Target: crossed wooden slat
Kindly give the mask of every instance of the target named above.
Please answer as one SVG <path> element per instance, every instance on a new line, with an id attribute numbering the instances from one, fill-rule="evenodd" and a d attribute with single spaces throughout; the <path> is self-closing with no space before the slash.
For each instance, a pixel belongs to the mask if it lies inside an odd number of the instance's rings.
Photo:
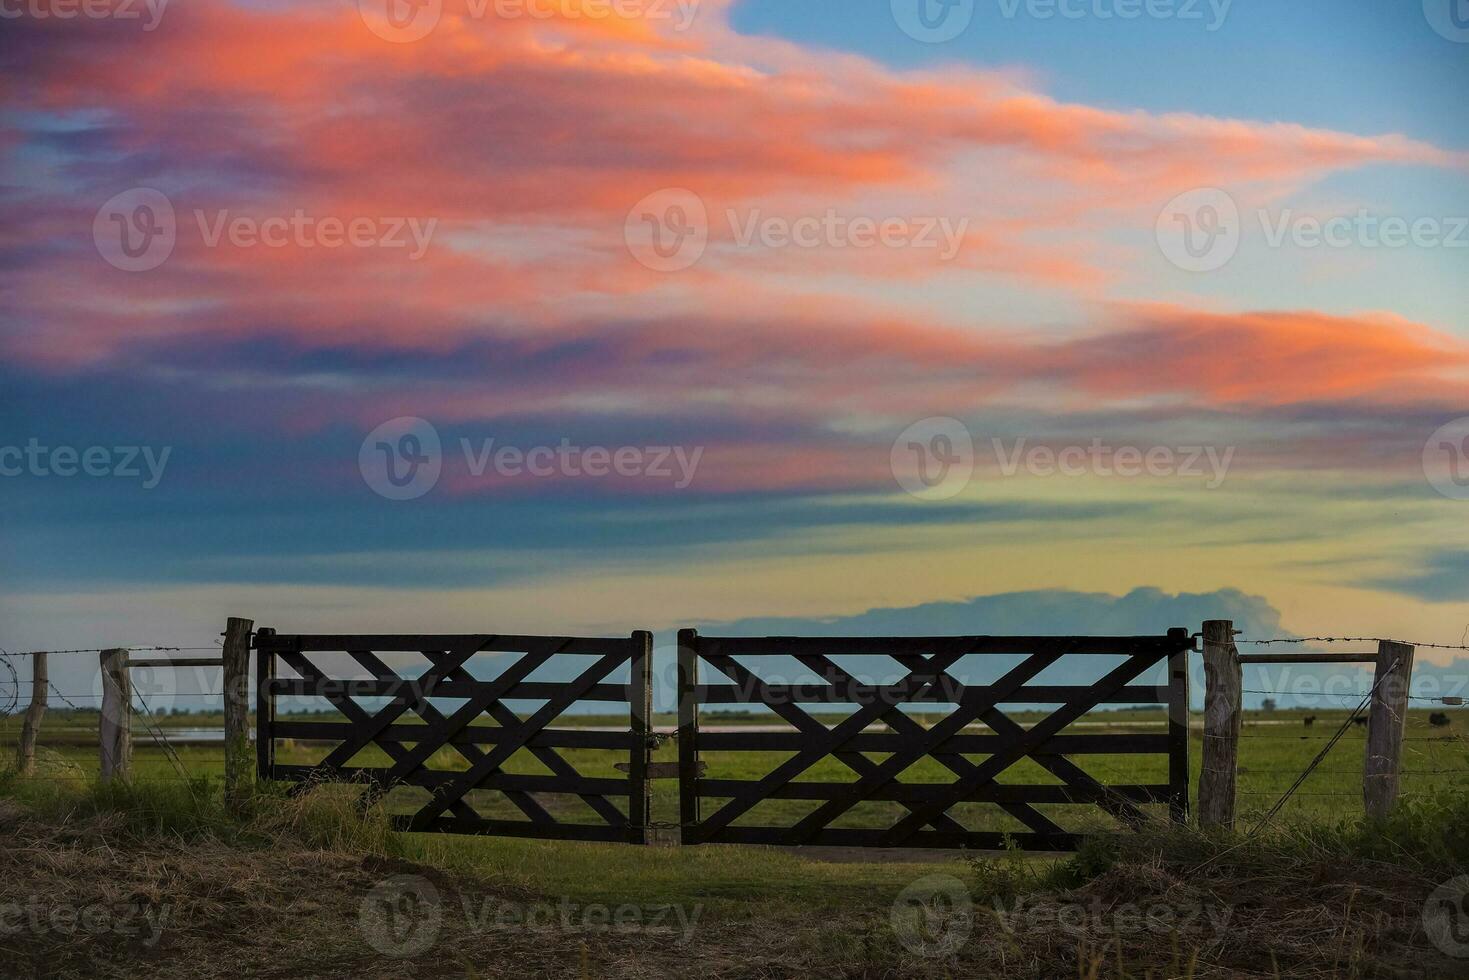
<path id="1" fill-rule="evenodd" d="M 371 802 L 423 768 L 438 748 L 451 744 L 470 764 L 470 772 L 483 768 L 471 787 L 456 792 L 452 783 L 431 790 L 430 808 L 441 798 L 447 802 L 433 816 L 451 808 L 456 816 L 479 820 L 481 816 L 464 799 L 464 795 L 496 770 L 522 746 L 557 775 L 574 778 L 582 775 L 549 746 L 525 746 L 527 741 L 626 658 L 621 654 L 609 654 L 525 722 L 501 701 L 504 695 L 571 642 L 549 642 L 529 651 L 491 683 L 477 680 L 462 665 L 494 637 L 469 637 L 448 651 L 421 651 L 432 666 L 376 713 L 370 714 L 347 695 L 333 692 L 325 674 L 301 653 L 281 652 L 282 659 L 308 681 L 322 685 L 323 695 L 354 724 L 352 737 L 341 742 L 316 768 L 329 771 L 338 769 L 369 744 L 379 744 L 394 762 L 390 769 L 369 775 L 371 782 L 365 802 Z M 455 743 L 453 739 L 483 713 L 488 713 L 506 732 L 496 749 L 488 753 L 471 743 Z M 443 681 L 465 682 L 478 685 L 477 693 L 450 716 L 443 715 L 429 700 Z M 410 709 L 425 722 L 425 737 L 410 751 L 400 742 L 381 739 L 383 731 Z M 504 788 L 503 793 L 532 821 L 544 823 L 558 822 L 527 792 Z M 611 826 L 626 827 L 628 819 L 608 798 L 595 794 L 576 794 Z M 381 680 L 396 680 L 400 677 L 370 650 L 346 651 Z"/>
<path id="2" fill-rule="evenodd" d="M 850 808 L 867 799 L 921 759 L 932 757 L 960 777 L 940 803 L 902 802 L 910 813 L 888 832 L 903 841 L 924 824 L 947 830 L 966 830 L 945 812 L 976 788 L 993 781 L 1001 772 L 1028 755 L 1066 784 L 1122 820 L 1134 824 L 1146 818 L 1137 805 L 1112 792 L 1064 756 L 1031 753 L 1062 728 L 1156 663 L 1161 655 L 1135 654 L 1089 689 L 1086 696 L 1067 703 L 1028 731 L 996 707 L 1067 652 L 1062 650 L 1033 654 L 995 683 L 986 687 L 984 696 L 972 695 L 947 670 L 957 658 L 953 650 L 930 655 L 892 654 L 892 658 L 910 672 L 899 684 L 871 690 L 823 655 L 801 655 L 798 660 L 815 669 L 838 694 L 860 687 L 875 692 L 873 703 L 831 730 L 798 706 L 770 696 L 767 684 L 726 654 L 703 654 L 701 658 L 741 685 L 804 734 L 817 740 L 701 824 L 700 836 L 708 839 L 828 754 L 849 765 L 860 777 L 840 794 L 824 802 L 790 829 L 792 843 L 807 843 Z M 903 688 L 910 699 L 937 683 L 960 691 L 958 709 L 929 730 L 904 713 L 890 697 Z M 943 745 L 977 718 L 1013 742 L 981 765 L 956 753 L 942 751 Z M 843 747 L 875 718 L 881 718 L 902 738 L 896 751 L 880 764 Z M 1028 803 L 1001 803 L 1005 809 L 1035 832 L 1048 834 L 1065 832 Z"/>
<path id="3" fill-rule="evenodd" d="M 1098 805 L 1120 821 L 1133 825 L 1146 821 L 1146 814 L 1132 802 L 1113 792 L 1064 756 L 1040 754 L 1030 756 L 1034 761 L 1060 779 L 1069 788 L 1075 788 L 1097 798 Z M 1026 730 L 997 707 L 990 707 L 979 713 L 978 718 L 999 735 L 1018 739 Z M 892 657 L 905 667 L 919 659 L 916 655 L 896 654 Z M 961 691 L 964 687 L 950 675 L 945 675 L 940 681 L 956 685 Z M 961 756 L 956 756 L 964 765 L 967 774 L 975 765 Z M 1024 820 L 1017 811 L 1001 803 L 1013 815 Z"/>
<path id="4" fill-rule="evenodd" d="M 370 725 L 373 717 L 350 697 L 334 690 L 332 680 L 302 653 L 291 651 L 282 651 L 277 655 L 305 680 L 317 685 L 323 697 L 336 707 L 354 725 Z M 408 752 L 400 743 L 383 742 L 383 747 L 390 757 L 401 760 Z M 466 804 L 461 804 L 456 813 L 461 816 L 470 817 L 479 816 Z M 298 783 L 290 790 L 294 796 L 310 788 L 310 783 Z M 373 792 L 380 793 L 381 782 L 373 777 Z M 313 768 L 329 771 L 324 762 Z"/>
<path id="5" fill-rule="evenodd" d="M 966 653 L 961 638 L 926 660 L 924 666 L 913 669 L 897 683 L 874 688 L 874 702 L 862 706 L 830 729 L 812 735 L 807 746 L 763 777 L 741 795 L 730 800 L 703 823 L 699 830 L 700 836 L 710 838 L 726 827 L 735 819 L 826 756 L 839 749 L 895 704 L 914 699 L 936 683 L 938 676 L 954 665 Z M 919 825 L 932 823 L 935 817 L 949 808 L 943 807 L 924 816 Z M 910 818 L 920 811 L 916 809 L 909 814 Z"/>
<path id="6" fill-rule="evenodd" d="M 1037 833 L 1064 833 L 1063 829 L 1050 820 L 1029 804 L 1000 802 L 999 806 Z M 897 733 L 911 739 L 920 739 L 925 731 L 922 725 L 895 706 L 893 710 L 883 715 L 882 719 Z M 820 668 L 821 675 L 830 683 L 852 682 L 851 676 L 828 658 L 819 655 L 801 658 L 810 665 Z M 935 750 L 929 754 L 956 775 L 962 775 L 971 771 L 976 765 L 960 754 Z M 893 659 L 910 670 L 927 663 L 927 658 L 921 655 L 894 655 Z M 964 686 L 945 672 L 939 676 L 940 683 L 962 691 Z M 981 711 L 979 715 L 994 714 L 1005 717 L 998 708 L 990 707 Z M 962 832 L 965 828 L 949 817 L 949 822 Z"/>
<path id="7" fill-rule="evenodd" d="M 926 824 L 931 813 L 946 811 L 978 787 L 994 779 L 1021 759 L 1031 755 L 1035 749 L 1098 703 L 1115 693 L 1142 672 L 1166 656 L 1164 652 L 1133 655 L 1090 687 L 1086 699 L 1077 699 L 1069 702 L 1023 732 L 1012 742 L 960 777 L 936 800 L 922 804 L 892 826 L 882 839 L 883 846 L 896 846 L 905 841 Z"/>
<path id="8" fill-rule="evenodd" d="M 772 695 L 766 682 L 731 657 L 717 654 L 704 654 L 703 659 L 750 692 L 800 732 L 808 737 L 827 730 L 827 726 L 793 703 Z M 859 775 L 865 775 L 873 771 L 877 764 L 859 752 L 838 750 L 831 754 Z M 965 828 L 946 814 L 941 814 L 931 822 L 935 829 L 962 832 Z M 880 717 L 891 724 L 890 715 L 903 713 L 895 708 Z M 904 803 L 910 810 L 914 804 Z"/>
<path id="9" fill-rule="evenodd" d="M 575 680 L 567 684 L 539 709 L 518 724 L 505 730 L 495 748 L 471 765 L 468 771 L 435 788 L 427 804 L 411 820 L 409 830 L 427 830 L 440 815 L 491 775 L 532 737 L 627 659 L 624 653 L 615 652 L 604 655 Z M 472 719 L 490 703 L 499 699 L 510 685 L 501 686 L 497 679 L 493 692 L 488 690 L 472 699 L 447 720 L 445 738 L 451 738 L 469 724 Z M 421 758 L 416 764 L 406 761 L 396 765 L 390 775 L 412 771 L 423 764 Z M 557 651 L 549 649 L 535 666 Z M 513 681 L 517 683 L 532 670 L 532 666 Z"/>

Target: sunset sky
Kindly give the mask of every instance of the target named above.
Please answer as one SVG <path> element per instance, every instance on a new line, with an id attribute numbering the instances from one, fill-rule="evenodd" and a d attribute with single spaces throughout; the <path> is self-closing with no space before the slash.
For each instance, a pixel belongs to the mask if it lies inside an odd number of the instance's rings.
<path id="1" fill-rule="evenodd" d="M 1038 632 L 1157 631 L 1235 615 L 1248 630 L 1384 635 L 1459 644 L 1469 621 L 1469 33 L 1435 2 L 982 1 L 919 13 L 903 0 L 441 0 L 126 2 L 110 16 L 45 17 L 51 2 L 7 0 L 0 32 L 4 289 L 0 289 L 0 460 L 0 648 L 211 642 L 230 614 L 292 632 L 612 632 L 772 620 L 789 629 L 881 608 L 883 632 L 942 632 L 1018 622 Z M 430 456 L 438 478 L 409 500 L 374 473 L 379 445 Z M 910 442 L 960 465 L 945 486 L 911 494 Z M 562 450 L 542 476 L 485 463 L 489 449 Z M 605 477 L 583 449 L 628 450 Z M 963 603 L 969 619 L 926 616 L 926 603 Z M 1123 446 L 1158 466 L 1119 476 Z M 1042 464 L 1070 446 L 1078 465 L 1065 473 Z M 97 475 L 68 474 L 93 446 Z"/>

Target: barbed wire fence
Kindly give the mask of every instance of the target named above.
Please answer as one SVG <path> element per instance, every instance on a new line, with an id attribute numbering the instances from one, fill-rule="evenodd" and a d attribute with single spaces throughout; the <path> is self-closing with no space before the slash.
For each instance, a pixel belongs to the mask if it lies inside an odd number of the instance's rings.
<path id="1" fill-rule="evenodd" d="M 219 676 L 211 683 L 199 683 L 180 691 L 175 683 L 135 683 L 129 685 L 128 727 L 139 734 L 138 747 L 143 749 L 129 775 L 151 782 L 183 783 L 195 787 L 222 770 L 225 761 L 223 731 L 202 721 L 222 710 L 205 702 L 183 708 L 154 700 L 222 698 L 223 692 Z M 49 671 L 45 683 L 44 711 L 37 720 L 32 762 L 26 782 L 80 788 L 97 782 L 105 695 L 101 690 L 101 661 L 93 661 L 88 670 L 67 669 L 60 680 Z M 20 748 L 24 717 L 36 696 L 32 662 L 37 657 L 99 655 L 119 649 L 132 653 L 220 652 L 220 644 L 209 646 L 143 643 L 130 646 L 14 651 L 0 650 L 0 774 L 13 773 L 21 767 Z M 152 672 L 170 670 L 169 662 L 141 660 L 128 663 L 129 672 L 146 677 Z"/>
<path id="2" fill-rule="evenodd" d="M 1342 752 L 1366 752 L 1365 709 L 1375 688 L 1341 691 L 1317 691 L 1298 688 L 1257 686 L 1241 688 L 1241 693 L 1275 699 L 1319 702 L 1322 711 L 1347 711 L 1337 731 L 1331 734 L 1242 731 L 1235 737 L 1246 740 L 1272 760 L 1264 765 L 1249 765 L 1250 752 L 1241 752 L 1237 795 L 1258 802 L 1263 813 L 1250 832 L 1258 832 L 1296 796 L 1319 800 L 1361 800 L 1364 769 L 1360 755 L 1356 767 L 1344 766 Z M 1402 738 L 1404 753 L 1415 761 L 1399 770 L 1400 777 L 1413 780 L 1398 793 L 1399 798 L 1425 797 L 1445 783 L 1469 780 L 1469 740 L 1457 733 L 1426 734 L 1410 726 Z M 1255 639 L 1235 638 L 1234 643 L 1259 647 L 1356 643 L 1396 644 L 1438 650 L 1469 651 L 1469 645 L 1430 643 L 1371 636 L 1308 636 Z M 1305 747 L 1327 743 L 1310 759 L 1302 752 L 1303 767 L 1273 764 L 1287 743 Z M 1465 699 L 1459 695 L 1417 695 L 1409 693 L 1403 696 L 1414 706 L 1462 707 Z M 1296 704 L 1290 718 L 1299 718 L 1302 728 L 1337 719 L 1316 716 L 1308 704 Z M 1330 766 L 1322 765 L 1337 744 L 1345 740 L 1353 727 L 1363 733 L 1336 754 L 1340 761 Z M 1244 719 L 1243 728 L 1262 727 L 1267 718 Z M 1441 712 L 1433 723 L 1452 728 L 1453 720 Z M 1279 709 L 1262 703 L 1256 715 L 1268 715 Z M 1341 789 L 1342 777 L 1353 777 L 1358 786 Z M 1341 657 L 1376 658 L 1376 654 L 1338 653 Z M 1265 786 L 1264 781 L 1291 780 L 1289 786 Z M 1328 666 L 1327 661 L 1301 661 L 1300 666 Z M 1436 786 L 1421 786 L 1428 776 Z"/>

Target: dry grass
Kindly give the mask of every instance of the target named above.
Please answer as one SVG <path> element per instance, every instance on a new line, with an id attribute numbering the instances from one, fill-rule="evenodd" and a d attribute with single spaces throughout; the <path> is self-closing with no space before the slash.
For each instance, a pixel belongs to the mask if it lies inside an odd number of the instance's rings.
<path id="1" fill-rule="evenodd" d="M 160 815 L 179 801 L 156 803 L 148 817 L 141 787 L 125 799 L 76 798 L 67 806 L 0 802 L 0 905 L 85 911 L 131 907 L 151 910 L 160 935 L 58 930 L 51 922 L 0 932 L 0 974 L 9 977 L 361 977 L 792 977 L 1292 977 L 1440 977 L 1469 975 L 1465 961 L 1451 961 L 1428 945 L 1418 921 L 1425 896 L 1448 875 L 1444 870 L 1342 855 L 1337 842 L 1288 836 L 1247 848 L 1190 834 L 1139 840 L 1076 875 L 1087 881 L 1069 889 L 1059 884 L 1075 867 L 1035 874 L 997 904 L 991 900 L 997 877 L 947 865 L 976 897 L 967 940 L 948 954 L 923 955 L 906 948 L 889 915 L 894 896 L 915 877 L 914 866 L 895 866 L 887 889 L 870 886 L 822 907 L 787 899 L 806 885 L 772 874 L 762 882 L 767 901 L 711 876 L 688 893 L 710 895 L 709 905 L 655 922 L 645 916 L 661 907 L 642 896 L 642 931 L 577 928 L 584 913 L 573 910 L 570 929 L 559 922 L 561 899 L 493 870 L 433 867 L 404 859 L 405 843 L 328 792 L 300 800 L 261 797 L 244 824 L 221 824 L 207 807 L 186 820 L 164 821 Z M 362 910 L 382 881 L 404 875 L 429 882 L 439 897 L 443 926 L 435 942 L 408 958 L 392 958 L 373 948 L 361 925 Z M 719 859 L 726 865 L 744 855 L 752 867 L 822 871 L 783 855 L 731 849 Z M 549 844 L 565 862 L 596 868 L 598 849 Z M 916 919 L 938 938 L 966 920 L 932 913 Z M 536 928 L 521 924 L 530 909 L 540 916 Z M 678 852 L 646 853 L 651 864 Z"/>

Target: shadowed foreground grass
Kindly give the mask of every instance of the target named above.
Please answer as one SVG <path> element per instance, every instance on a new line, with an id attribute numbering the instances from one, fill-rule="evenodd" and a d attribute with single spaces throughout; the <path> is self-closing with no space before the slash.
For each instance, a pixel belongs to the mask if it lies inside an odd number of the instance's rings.
<path id="1" fill-rule="evenodd" d="M 293 799 L 276 792 L 257 792 L 239 820 L 225 813 L 216 781 L 62 784 L 0 776 L 0 962 L 5 976 L 76 977 L 346 976 L 363 977 L 946 977 L 1285 977 L 1462 976 L 1469 959 L 1454 959 L 1425 932 L 1422 912 L 1435 888 L 1469 870 L 1469 797 L 1451 793 L 1410 802 L 1387 824 L 1297 821 L 1253 839 L 1163 829 L 1124 838 L 1103 838 L 1074 858 L 958 855 L 945 863 L 827 863 L 793 851 L 731 847 L 647 847 L 392 834 L 379 808 L 358 815 L 347 787 L 331 787 Z"/>

